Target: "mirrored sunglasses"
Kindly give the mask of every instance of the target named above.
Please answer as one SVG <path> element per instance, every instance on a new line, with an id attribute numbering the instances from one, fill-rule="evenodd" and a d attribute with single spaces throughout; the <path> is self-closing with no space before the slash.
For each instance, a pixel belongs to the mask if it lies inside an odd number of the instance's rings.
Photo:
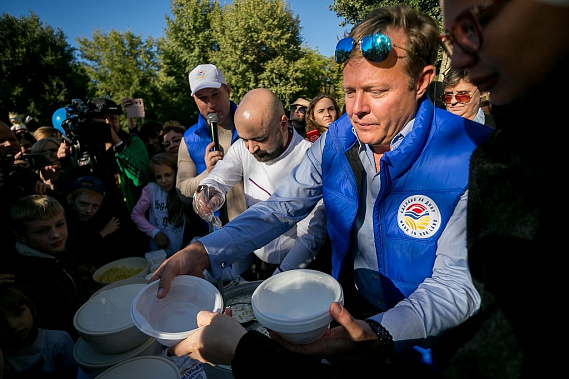
<path id="1" fill-rule="evenodd" d="M 357 43 L 351 36 L 338 41 L 335 51 L 335 62 L 339 64 L 344 63 L 349 57 L 353 49 L 358 45 L 364 58 L 371 62 L 378 63 L 384 61 L 388 57 L 392 47 L 400 48 L 411 54 L 413 54 L 405 48 L 392 43 L 389 37 L 383 34 L 375 34 L 362 37 Z"/>
<path id="2" fill-rule="evenodd" d="M 299 105 L 291 105 L 291 109 L 290 107 L 291 112 L 300 112 L 298 113 L 305 114 L 306 112 L 306 107 Z"/>

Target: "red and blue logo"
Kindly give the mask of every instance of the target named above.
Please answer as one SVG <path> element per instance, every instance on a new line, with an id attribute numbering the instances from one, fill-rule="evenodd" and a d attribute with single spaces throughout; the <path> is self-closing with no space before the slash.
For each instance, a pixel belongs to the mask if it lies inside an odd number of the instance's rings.
<path id="1" fill-rule="evenodd" d="M 406 235 L 417 238 L 429 238 L 438 231 L 441 221 L 440 216 L 440 212 L 435 202 L 429 197 L 422 195 L 414 195 L 406 198 L 399 206 L 397 220 L 399 227 Z"/>

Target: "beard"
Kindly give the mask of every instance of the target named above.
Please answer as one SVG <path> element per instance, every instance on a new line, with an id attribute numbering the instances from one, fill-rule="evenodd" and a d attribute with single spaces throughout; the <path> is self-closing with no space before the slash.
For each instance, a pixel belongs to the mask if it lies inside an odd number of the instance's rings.
<path id="1" fill-rule="evenodd" d="M 260 150 L 256 151 L 253 155 L 257 161 L 262 162 L 266 162 L 270 161 L 279 157 L 284 150 L 284 147 L 281 147 L 274 152 L 270 153 L 264 150 Z"/>
<path id="2" fill-rule="evenodd" d="M 276 149 L 272 152 L 268 152 L 267 150 L 263 150 L 259 149 L 253 155 L 257 161 L 262 162 L 267 162 L 275 159 L 279 157 L 284 151 L 288 144 L 287 145 L 288 136 L 283 135 L 279 133 L 278 138 L 277 136 L 278 141 Z"/>

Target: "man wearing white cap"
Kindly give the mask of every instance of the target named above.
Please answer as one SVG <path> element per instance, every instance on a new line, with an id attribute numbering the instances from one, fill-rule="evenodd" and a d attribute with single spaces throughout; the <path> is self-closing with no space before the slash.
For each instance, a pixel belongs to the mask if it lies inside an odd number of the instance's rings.
<path id="1" fill-rule="evenodd" d="M 300 97 L 292 103 L 291 102 L 290 109 L 290 123 L 295 129 L 303 138 L 306 137 L 305 122 L 305 115 L 309 104 L 308 100 Z"/>
<path id="2" fill-rule="evenodd" d="M 189 75 L 191 94 L 195 101 L 199 111 L 198 121 L 185 132 L 184 137 L 179 147 L 178 158 L 178 170 L 176 187 L 180 192 L 183 200 L 189 203 L 200 182 L 213 168 L 217 161 L 221 160 L 224 154 L 232 143 L 238 139 L 233 120 L 234 114 L 237 106 L 230 98 L 230 88 L 221 72 L 214 64 L 201 64 L 194 68 Z M 220 211 L 219 217 L 224 224 L 238 215 L 245 210 L 245 201 L 242 180 L 228 192 L 226 204 Z M 214 144 L 208 120 L 209 113 L 217 116 L 217 131 L 219 142 L 219 151 L 212 151 Z"/>

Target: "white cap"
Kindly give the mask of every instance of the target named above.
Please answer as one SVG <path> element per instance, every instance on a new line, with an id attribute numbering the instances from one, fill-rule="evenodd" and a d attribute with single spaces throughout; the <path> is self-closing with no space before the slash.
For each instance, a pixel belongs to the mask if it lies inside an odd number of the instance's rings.
<path id="1" fill-rule="evenodd" d="M 220 88 L 222 84 L 226 84 L 225 78 L 219 69 L 215 65 L 211 64 L 203 64 L 199 65 L 190 72 L 189 76 L 189 80 L 191 91 L 191 97 L 198 91 L 204 88 Z"/>

